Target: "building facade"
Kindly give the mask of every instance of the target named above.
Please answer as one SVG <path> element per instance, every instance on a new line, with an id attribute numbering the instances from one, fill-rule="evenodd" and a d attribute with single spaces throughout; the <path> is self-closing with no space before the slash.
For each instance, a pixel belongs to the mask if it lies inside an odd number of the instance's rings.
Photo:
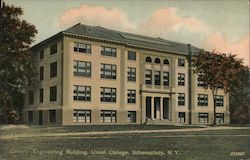
<path id="1" fill-rule="evenodd" d="M 199 49 L 188 44 L 169 41 L 159 38 L 154 38 L 127 33 L 115 31 L 96 26 L 90 26 L 78 24 L 55 35 L 31 48 L 38 73 L 39 84 L 28 88 L 25 100 L 24 117 L 24 121 L 29 124 L 52 125 L 118 124 L 141 124 L 145 123 L 160 124 L 209 124 L 213 123 L 213 100 L 211 91 L 201 88 L 205 84 L 199 79 L 199 75 L 193 74 L 190 62 L 193 54 L 197 53 Z M 216 97 L 216 122 L 223 124 L 228 124 L 230 120 L 229 117 L 229 97 L 221 89 Z"/>

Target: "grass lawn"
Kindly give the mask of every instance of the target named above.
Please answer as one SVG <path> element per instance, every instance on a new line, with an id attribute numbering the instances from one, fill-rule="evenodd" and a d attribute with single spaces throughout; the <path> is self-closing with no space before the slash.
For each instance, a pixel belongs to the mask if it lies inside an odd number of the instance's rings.
<path id="1" fill-rule="evenodd" d="M 46 133 L 58 133 L 77 132 L 82 132 L 101 131 L 116 131 L 135 130 L 155 130 L 170 129 L 174 129 L 193 128 L 202 128 L 199 126 L 183 126 L 163 125 L 82 125 L 80 126 L 69 126 L 53 127 L 35 126 L 31 126 L 27 129 L 28 128 L 19 128 L 13 127 L 15 128 L 4 129 L 0 130 L 0 136 L 7 135 L 23 135 L 27 134 Z"/>
<path id="2" fill-rule="evenodd" d="M 205 131 L 174 133 L 163 133 L 131 134 L 99 135 L 90 136 L 86 135 L 82 136 L 46 137 L 32 138 L 6 139 L 0 139 L 0 160 L 58 160 L 80 160 L 91 159 L 103 160 L 114 159 L 135 160 L 139 159 L 146 160 L 162 159 L 191 160 L 231 160 L 250 160 L 250 129 L 246 129 L 242 130 L 227 130 Z M 101 131 L 105 129 L 105 127 L 110 130 L 122 130 L 123 126 L 117 126 L 117 128 L 113 126 L 104 126 L 102 129 L 97 127 L 90 127 L 81 126 L 77 127 L 72 127 L 46 128 L 40 128 L 34 127 L 27 129 L 16 130 L 15 134 L 36 134 L 42 132 L 49 132 L 88 131 L 97 130 Z M 1 135 L 12 135 L 15 129 L 1 130 Z M 147 126 L 146 129 L 166 129 L 170 126 Z M 138 129 L 135 125 L 132 129 Z"/>

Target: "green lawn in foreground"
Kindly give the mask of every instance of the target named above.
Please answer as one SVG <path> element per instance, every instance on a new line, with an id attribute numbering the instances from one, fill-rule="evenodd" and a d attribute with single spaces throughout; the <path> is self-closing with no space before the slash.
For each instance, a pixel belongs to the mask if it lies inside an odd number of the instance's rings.
<path id="1" fill-rule="evenodd" d="M 78 136 L 56 137 L 31 138 L 0 140 L 0 160 L 4 159 L 9 160 L 67 160 L 95 159 L 99 160 L 116 159 L 145 159 L 152 160 L 157 159 L 192 160 L 190 159 L 199 160 L 231 160 L 229 159 L 235 160 L 246 159 L 250 158 L 250 137 L 245 135 L 250 135 L 250 130 L 220 130 L 218 131 L 203 131 L 199 132 L 175 133 L 165 133 L 143 134 L 128 134 L 112 135 L 90 136 Z M 111 150 L 127 151 L 132 154 L 133 150 L 146 151 L 160 151 L 165 153 L 165 156 L 143 156 L 131 155 L 127 156 L 117 155 L 111 155 L 107 153 Z M 107 154 L 103 155 L 66 155 L 65 153 L 67 149 L 74 150 L 86 151 L 90 153 L 92 150 L 106 151 Z M 53 154 L 42 154 L 32 153 L 33 149 L 40 151 L 63 151 L 63 155 Z M 245 152 L 245 156 L 230 156 L 230 152 Z M 166 155 L 174 150 L 179 151 L 179 155 Z M 8 152 L 16 150 L 20 152 L 25 151 L 24 153 L 18 153 L 14 154 Z M 167 137 L 170 136 L 175 136 L 175 135 L 179 137 Z M 191 137 L 181 137 L 186 135 Z M 243 135 L 241 136 L 234 136 L 236 135 Z M 35 134 L 38 132 L 32 132 Z"/>
<path id="2" fill-rule="evenodd" d="M 17 135 L 26 134 L 47 133 L 58 133 L 77 132 L 81 132 L 100 131 L 115 131 L 134 130 L 153 130 L 172 129 L 192 128 L 202 128 L 198 126 L 183 126 L 163 125 L 82 125 L 80 126 L 67 126 L 53 127 L 35 126 L 31 126 L 28 128 L 18 128 L 8 129 L 6 130 L 4 129 L 0 131 L 0 136 L 3 135 Z"/>

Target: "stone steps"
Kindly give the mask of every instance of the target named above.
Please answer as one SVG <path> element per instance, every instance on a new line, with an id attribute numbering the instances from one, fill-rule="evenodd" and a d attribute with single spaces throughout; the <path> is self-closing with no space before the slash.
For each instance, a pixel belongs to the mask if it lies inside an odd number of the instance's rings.
<path id="1" fill-rule="evenodd" d="M 155 119 L 151 120 L 153 119 L 148 119 L 146 124 L 153 125 L 168 125 L 172 123 L 170 120 L 168 120 L 164 119 L 164 120 Z"/>

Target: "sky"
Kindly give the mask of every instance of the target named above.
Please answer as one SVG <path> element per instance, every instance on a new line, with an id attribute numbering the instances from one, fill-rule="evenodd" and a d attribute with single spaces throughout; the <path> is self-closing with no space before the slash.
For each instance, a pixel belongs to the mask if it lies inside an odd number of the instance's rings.
<path id="1" fill-rule="evenodd" d="M 50 37 L 59 32 L 79 23 L 96 26 L 98 25 L 106 28 L 139 34 L 154 37 L 160 37 L 169 40 L 186 43 L 211 51 L 215 49 L 217 52 L 237 54 L 238 57 L 243 59 L 245 65 L 250 65 L 250 45 L 249 43 L 250 27 L 249 23 L 250 19 L 250 5 L 249 0 L 221 0 L 217 1 L 213 0 L 41 0 L 4 0 L 7 4 L 11 4 L 23 8 L 24 12 L 22 18 L 35 25 L 38 31 L 34 44 L 38 43 Z"/>

